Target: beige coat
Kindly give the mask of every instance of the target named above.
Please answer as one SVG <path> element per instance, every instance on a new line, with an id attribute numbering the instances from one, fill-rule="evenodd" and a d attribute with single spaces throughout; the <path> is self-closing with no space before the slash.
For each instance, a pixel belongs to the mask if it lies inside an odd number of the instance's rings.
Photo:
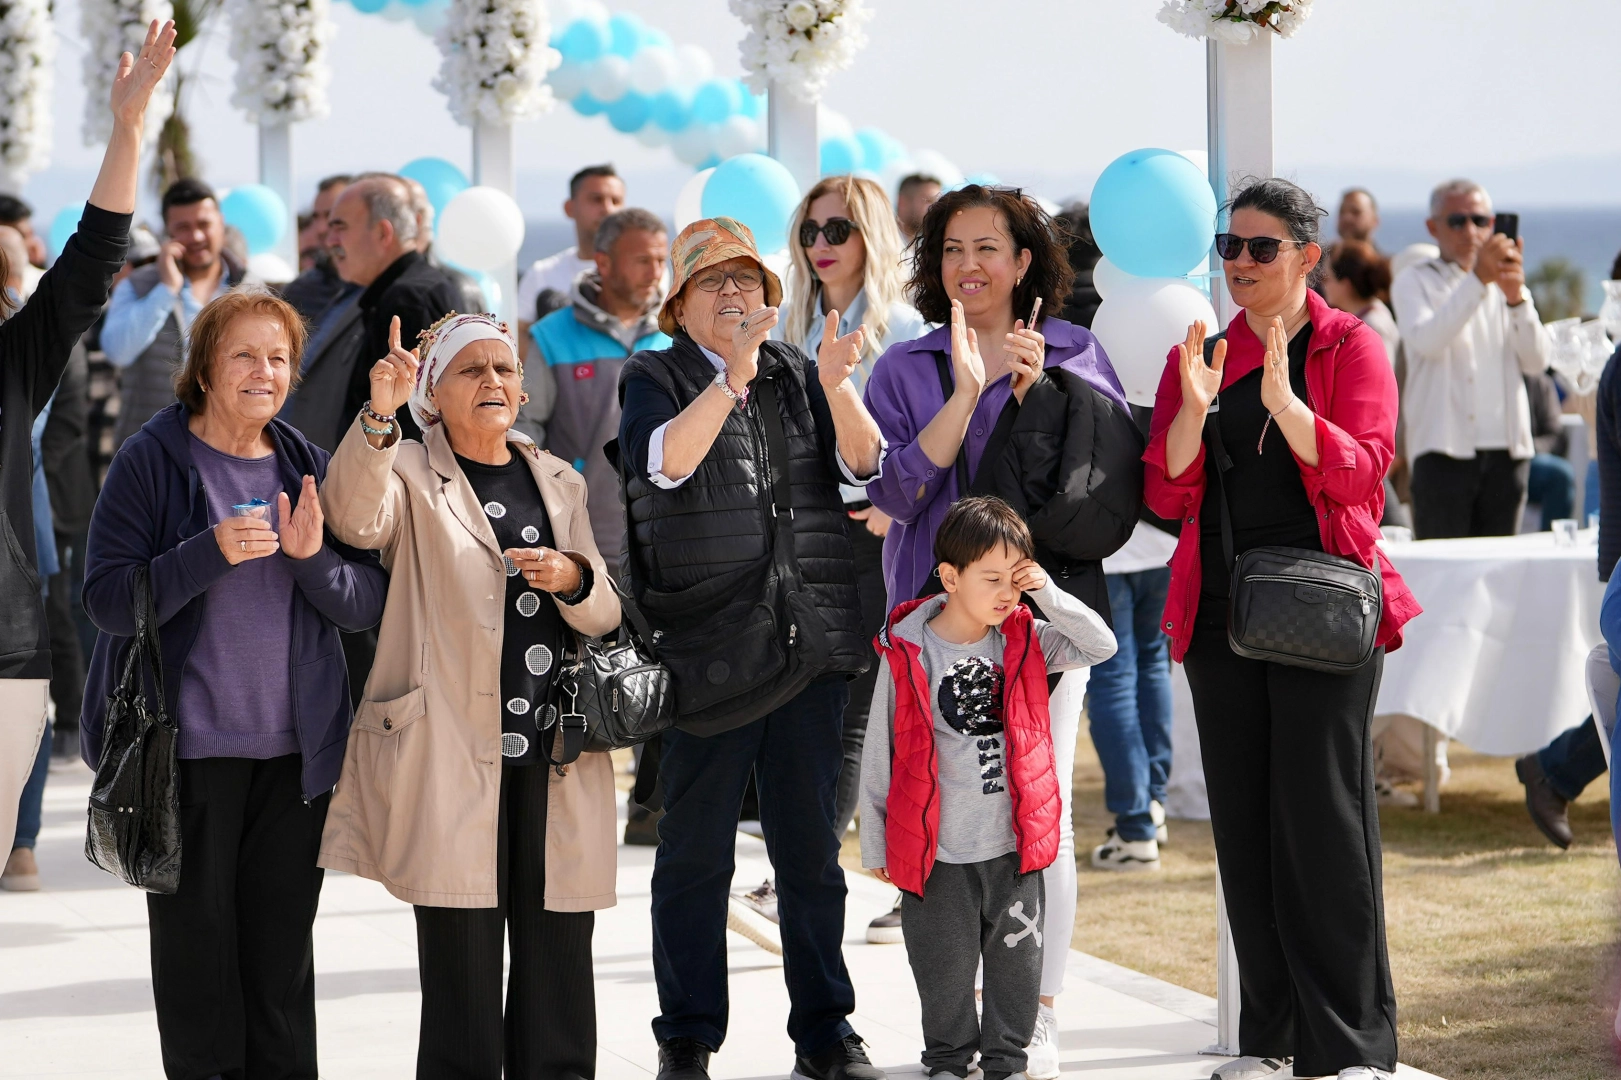
<path id="1" fill-rule="evenodd" d="M 356 419 L 331 459 L 320 495 L 328 526 L 338 538 L 359 548 L 378 549 L 391 578 L 373 667 L 351 731 L 341 775 L 330 804 L 318 864 L 379 881 L 398 899 L 427 907 L 492 907 L 497 905 L 497 848 L 502 726 L 499 675 L 507 584 L 503 556 L 471 485 L 458 466 L 441 425 L 428 429 L 424 443 L 404 442 L 378 452 L 367 443 Z M 545 861 L 547 910 L 583 912 L 615 904 L 616 817 L 614 780 L 608 754 L 584 754 L 560 776 L 550 769 Z M 557 605 L 566 623 L 586 635 L 600 635 L 618 626 L 621 611 L 589 528 L 584 481 L 575 470 L 514 431 L 512 446 L 529 464 L 547 509 L 558 549 L 596 571 L 590 596 L 576 606 Z"/>

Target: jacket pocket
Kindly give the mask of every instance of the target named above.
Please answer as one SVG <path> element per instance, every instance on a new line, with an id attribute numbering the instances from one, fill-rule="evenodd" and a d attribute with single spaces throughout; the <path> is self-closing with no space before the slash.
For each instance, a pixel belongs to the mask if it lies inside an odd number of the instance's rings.
<path id="1" fill-rule="evenodd" d="M 419 687 L 400 697 L 383 701 L 366 700 L 361 703 L 355 715 L 354 725 L 355 729 L 387 738 L 395 738 L 425 713 L 425 687 Z"/>
<path id="2" fill-rule="evenodd" d="M 5 597 L 5 603 L 0 604 L 0 658 L 34 651 L 39 647 L 41 605 L 39 576 L 13 529 L 10 515 L 0 509 L 0 586 L 0 596 Z"/>
<path id="3" fill-rule="evenodd" d="M 357 796 L 371 841 L 371 856 L 387 874 L 392 861 L 389 857 L 391 835 L 410 832 L 407 824 L 394 829 L 393 786 L 402 773 L 401 760 L 408 746 L 401 738 L 425 712 L 425 688 L 420 687 L 401 697 L 383 701 L 365 700 L 357 711 L 351 735 L 350 747 L 358 788 Z"/>

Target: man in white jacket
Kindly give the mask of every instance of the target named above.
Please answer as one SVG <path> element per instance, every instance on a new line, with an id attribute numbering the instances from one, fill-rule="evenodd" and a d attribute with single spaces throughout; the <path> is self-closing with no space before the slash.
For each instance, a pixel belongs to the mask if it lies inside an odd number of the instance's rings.
<path id="1" fill-rule="evenodd" d="M 1411 489 L 1417 538 L 1505 535 L 1517 532 L 1533 446 L 1529 405 L 1521 373 L 1540 373 L 1548 367 L 1549 341 L 1525 284 L 1522 240 L 1495 233 L 1492 205 L 1483 187 L 1467 180 L 1452 180 L 1432 191 L 1428 226 L 1442 256 L 1407 268 L 1394 281 L 1392 296 L 1408 367 L 1402 406 L 1412 470 Z"/>

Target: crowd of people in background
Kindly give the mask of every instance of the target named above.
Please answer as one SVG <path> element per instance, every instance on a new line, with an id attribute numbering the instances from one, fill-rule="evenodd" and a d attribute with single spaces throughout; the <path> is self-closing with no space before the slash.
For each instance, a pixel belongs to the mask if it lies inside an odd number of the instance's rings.
<path id="1" fill-rule="evenodd" d="M 1418 605 L 1376 545 L 1383 525 L 1424 539 L 1517 533 L 1529 498 L 1546 524 L 1575 513 L 1576 476 L 1560 443 L 1567 388 L 1549 374 L 1549 340 L 1526 285 L 1522 241 L 1499 232 L 1485 189 L 1460 179 L 1436 187 L 1428 213 L 1434 249 L 1381 253 L 1374 195 L 1344 192 L 1331 245 L 1309 193 L 1268 178 L 1237 191 L 1216 246 L 1238 315 L 1221 333 L 1172 341 L 1154 409 L 1132 408 L 1090 323 L 1097 301 L 1085 204 L 1051 215 L 1022 191 L 907 175 L 892 195 L 870 178 L 829 176 L 808 190 L 791 219 L 788 270 L 781 280 L 738 221 L 704 218 L 674 233 L 605 163 L 575 173 L 564 206 L 576 243 L 527 267 L 517 292 L 516 332 L 486 314 L 475 283 L 433 255 L 433 208 L 419 183 L 381 172 L 325 177 L 299 227 L 299 276 L 268 288 L 252 279 L 208 183 L 183 178 L 161 194 L 159 232 L 131 226 L 142 104 L 174 52 L 158 27 L 113 91 L 117 133 L 78 231 L 49 270 L 26 203 L 0 197 L 2 470 L 7 540 L 31 565 L 4 560 L 0 709 L 45 723 L 27 774 L 0 787 L 0 833 L 16 833 L 0 887 L 36 890 L 41 798 L 52 752 L 98 764 L 106 706 L 147 588 L 158 611 L 166 705 L 178 721 L 185 868 L 178 893 L 147 897 L 158 1026 L 169 1076 L 232 1074 L 253 1061 L 287 1076 L 316 1075 L 313 927 L 324 867 L 376 879 L 415 910 L 423 991 L 418 1076 L 593 1075 L 592 912 L 614 902 L 615 786 L 606 754 L 558 760 L 556 674 L 576 635 L 606 635 L 638 608 L 674 678 L 678 726 L 641 748 L 624 842 L 658 844 L 651 891 L 661 1080 L 703 1080 L 727 1030 L 726 926 L 784 954 L 799 1080 L 882 1080 L 849 1021 L 856 994 L 844 965 L 842 837 L 859 827 L 862 864 L 899 891 L 867 938 L 909 944 L 931 1073 L 1057 1080 L 1057 1016 L 1078 894 L 1072 775 L 1084 710 L 1115 824 L 1085 846 L 1099 871 L 1157 870 L 1168 832 L 1173 660 L 1186 663 L 1242 981 L 1241 1056 L 1215 1075 L 1385 1077 L 1396 1068 L 1394 1000 L 1384 939 L 1376 805 L 1412 765 L 1400 730 L 1374 731 L 1372 686 Z M 1225 627 L 1234 555 L 1278 543 L 1374 566 L 1384 581 L 1377 649 L 1353 673 L 1329 675 L 1234 653 Z M 1571 841 L 1565 805 L 1605 769 L 1593 717 L 1516 765 L 1536 823 L 1560 847 Z M 1606 370 L 1596 412 L 1601 503 L 1621 489 L 1615 377 Z M 775 871 L 758 889 L 730 892 L 739 817 L 757 819 Z M 1621 545 L 1600 547 L 1606 581 Z"/>

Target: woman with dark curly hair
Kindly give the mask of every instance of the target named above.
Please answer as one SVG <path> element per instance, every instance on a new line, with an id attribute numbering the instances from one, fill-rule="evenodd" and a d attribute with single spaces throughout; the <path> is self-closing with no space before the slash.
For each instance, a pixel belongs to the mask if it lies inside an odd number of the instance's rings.
<path id="1" fill-rule="evenodd" d="M 1100 562 L 1129 538 L 1141 505 L 1141 442 L 1110 361 L 1089 330 L 1041 313 L 1062 310 L 1073 281 L 1063 233 L 1036 202 L 1015 189 L 969 185 L 944 195 L 929 208 L 917 237 L 910 291 L 923 318 L 950 325 L 889 348 L 878 360 L 866 390 L 866 404 L 890 447 L 880 476 L 868 484 L 869 499 L 894 519 L 884 549 L 885 578 L 891 607 L 932 589 L 934 536 L 954 500 L 972 493 L 999 495 L 1027 518 L 1038 560 L 1053 581 L 1108 619 L 1110 608 Z M 1076 901 L 1074 842 L 1066 781 L 1057 858 L 1045 872 L 1044 924 L 1061 946 L 1070 940 Z M 1041 1009 L 1029 1049 L 1028 1076 L 1048 1080 L 1059 1075 L 1052 998 L 1061 989 L 1067 946 L 1045 953 Z M 1065 673 L 1050 702 L 1058 776 L 1070 777 L 1087 670 Z"/>

